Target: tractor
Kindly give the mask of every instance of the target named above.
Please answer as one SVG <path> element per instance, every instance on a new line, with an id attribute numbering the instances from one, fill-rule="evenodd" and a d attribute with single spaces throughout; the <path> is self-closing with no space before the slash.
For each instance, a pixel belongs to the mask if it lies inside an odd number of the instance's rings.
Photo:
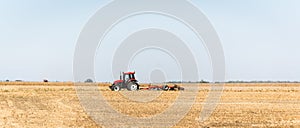
<path id="1" fill-rule="evenodd" d="M 122 89 L 126 89 L 130 91 L 134 91 L 139 90 L 139 86 L 138 82 L 135 78 L 135 72 L 122 72 L 124 73 L 120 74 L 120 80 L 118 80 L 114 81 L 112 85 L 108 87 L 113 91 L 120 91 Z"/>

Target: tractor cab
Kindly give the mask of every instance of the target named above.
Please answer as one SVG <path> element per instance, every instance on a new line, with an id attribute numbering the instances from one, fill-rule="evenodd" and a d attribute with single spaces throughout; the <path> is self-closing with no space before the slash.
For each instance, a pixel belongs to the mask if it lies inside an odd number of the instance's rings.
<path id="1" fill-rule="evenodd" d="M 135 72 L 123 72 L 123 78 L 124 82 L 132 82 L 133 81 L 137 82 L 137 80 L 135 78 Z"/>

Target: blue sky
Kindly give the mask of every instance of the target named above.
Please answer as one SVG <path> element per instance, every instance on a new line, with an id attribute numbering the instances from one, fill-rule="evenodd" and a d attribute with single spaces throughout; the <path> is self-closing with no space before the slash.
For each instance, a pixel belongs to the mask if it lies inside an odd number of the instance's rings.
<path id="1" fill-rule="evenodd" d="M 192 0 L 207 16 L 213 24 L 221 39 L 225 54 L 226 64 L 226 80 L 296 80 L 300 81 L 300 46 L 300 1 L 294 0 L 246 0 L 242 1 L 236 0 Z M 66 81 L 73 80 L 72 68 L 73 58 L 76 42 L 81 30 L 90 17 L 101 7 L 109 1 L 105 0 L 92 0 L 86 1 L 72 0 L 29 0 L 25 1 L 17 0 L 0 0 L 0 60 L 0 80 L 10 79 L 11 80 L 19 79 L 33 81 L 38 81 L 46 78 L 53 81 Z M 107 81 L 111 81 L 108 77 Z"/>

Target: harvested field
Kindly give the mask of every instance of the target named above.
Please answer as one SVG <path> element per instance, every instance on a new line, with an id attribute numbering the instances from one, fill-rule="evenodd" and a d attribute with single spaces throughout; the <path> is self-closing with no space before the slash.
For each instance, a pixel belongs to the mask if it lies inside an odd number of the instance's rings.
<path id="1" fill-rule="evenodd" d="M 300 127 L 300 84 L 275 84 L 226 84 L 220 101 L 214 112 L 205 122 L 198 122 L 199 114 L 201 111 L 209 91 L 208 85 L 201 85 L 195 103 L 187 114 L 173 127 Z M 79 101 L 73 83 L 16 83 L 0 83 L 0 126 L 3 127 L 101 127 L 101 124 L 98 124 L 86 114 Z M 180 92 L 173 91 L 167 92 L 146 91 L 136 92 L 112 92 L 107 87 L 108 84 L 98 84 L 104 98 L 110 106 L 120 113 L 139 118 L 144 117 L 150 117 L 154 115 L 162 113 L 165 109 L 169 108 L 176 99 Z M 157 95 L 154 100 L 144 103 L 131 100 L 124 95 L 134 94 L 138 97 L 149 97 L 153 95 Z M 188 84 L 183 86 L 189 86 Z"/>

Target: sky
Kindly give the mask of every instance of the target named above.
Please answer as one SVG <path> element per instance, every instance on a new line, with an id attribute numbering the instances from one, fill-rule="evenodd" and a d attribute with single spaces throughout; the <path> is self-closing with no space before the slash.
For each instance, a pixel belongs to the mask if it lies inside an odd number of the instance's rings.
<path id="1" fill-rule="evenodd" d="M 236 0 L 191 0 L 209 19 L 213 25 L 219 36 L 223 46 L 226 64 L 226 80 L 265 80 L 300 81 L 300 40 L 300 1 L 296 0 L 246 0 L 242 1 Z M 108 0 L 91 0 L 87 1 L 73 0 L 28 0 L 24 1 L 20 0 L 0 0 L 0 80 L 15 80 L 19 79 L 29 81 L 40 81 L 47 78 L 51 81 L 73 81 L 73 58 L 77 39 L 82 29 L 89 19 L 95 12 L 109 2 Z M 115 78 L 105 76 L 109 70 L 97 68 L 96 74 L 100 81 L 110 81 Z M 199 69 L 203 69 L 202 79 L 211 80 L 211 73 L 206 73 L 209 68 L 205 66 Z M 145 22 L 143 17 L 137 18 L 134 22 Z M 141 61 L 143 57 L 141 56 L 136 59 L 136 64 Z M 160 53 L 145 53 L 144 56 L 154 55 Z M 143 67 L 137 67 L 142 73 Z M 143 78 L 141 73 L 141 80 L 146 80 L 149 78 Z M 97 56 L 99 60 L 102 56 Z M 165 62 L 172 63 L 171 60 Z M 96 63 L 102 64 L 96 60 Z"/>

